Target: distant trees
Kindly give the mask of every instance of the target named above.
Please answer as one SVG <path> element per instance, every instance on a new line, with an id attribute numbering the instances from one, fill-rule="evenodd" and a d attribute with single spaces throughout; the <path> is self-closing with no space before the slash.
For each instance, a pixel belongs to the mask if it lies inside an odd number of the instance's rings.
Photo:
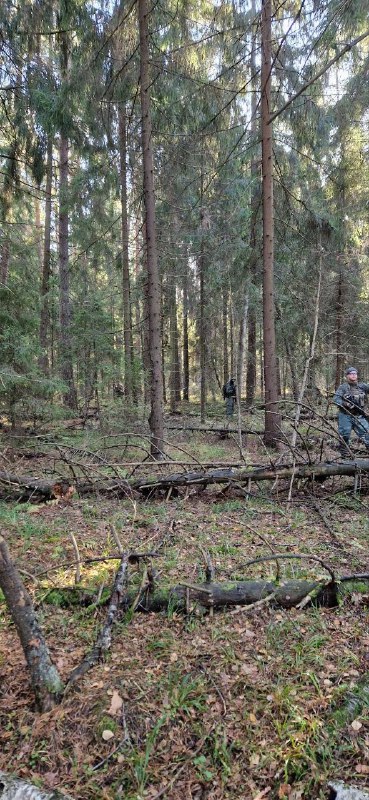
<path id="1" fill-rule="evenodd" d="M 0 399 L 14 420 L 33 399 L 37 414 L 59 396 L 71 409 L 112 394 L 115 383 L 122 383 L 127 405 L 139 397 L 150 400 L 153 456 L 163 449 L 162 412 L 165 395 L 173 412 L 180 396 L 198 398 L 205 417 L 209 398 L 220 397 L 219 388 L 228 372 L 237 371 L 242 395 L 251 406 L 260 395 L 266 402 L 266 443 L 275 444 L 279 428 L 279 392 L 297 397 L 312 336 L 318 260 L 316 230 L 322 231 L 323 265 L 320 320 L 310 380 L 332 390 L 346 360 L 355 359 L 365 371 L 368 355 L 365 327 L 368 276 L 367 241 L 368 137 L 365 121 L 369 103 L 364 81 L 367 70 L 366 12 L 359 4 L 354 17 L 345 6 L 337 14 L 334 0 L 318 7 L 311 0 L 298 9 L 291 2 L 279 9 L 269 0 L 240 9 L 234 4 L 166 3 L 153 7 L 142 0 L 138 22 L 134 8 L 119 4 L 112 10 L 69 2 L 56 5 L 50 0 L 31 13 L 28 3 L 4 4 L 0 11 L 2 59 L 0 77 Z M 263 126 L 263 166 L 261 170 L 261 122 Z"/>

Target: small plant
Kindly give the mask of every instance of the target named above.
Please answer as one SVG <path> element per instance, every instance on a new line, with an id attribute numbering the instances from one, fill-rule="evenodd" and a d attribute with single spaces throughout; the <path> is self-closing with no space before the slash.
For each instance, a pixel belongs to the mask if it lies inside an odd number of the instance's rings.
<path id="1" fill-rule="evenodd" d="M 155 637 L 147 641 L 147 651 L 153 653 L 159 656 L 162 655 L 169 655 L 172 651 L 174 644 L 174 637 L 171 631 L 164 631 L 163 635 L 159 638 Z"/>
<path id="2" fill-rule="evenodd" d="M 205 782 L 209 782 L 214 777 L 214 773 L 210 770 L 208 765 L 208 761 L 204 755 L 199 755 L 193 759 L 193 763 L 197 771 L 197 775 L 198 779 Z"/>

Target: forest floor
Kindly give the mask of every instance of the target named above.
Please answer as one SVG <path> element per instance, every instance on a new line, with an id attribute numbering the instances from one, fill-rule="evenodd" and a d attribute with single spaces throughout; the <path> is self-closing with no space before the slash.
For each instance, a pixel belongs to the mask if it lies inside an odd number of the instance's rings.
<path id="1" fill-rule="evenodd" d="M 178 800 L 304 800 L 328 797 L 327 781 L 341 779 L 361 787 L 369 784 L 369 582 L 354 588 L 343 584 L 338 608 L 277 609 L 269 607 L 234 607 L 206 615 L 174 612 L 124 614 L 114 626 L 111 649 L 106 660 L 90 670 L 49 714 L 36 714 L 23 653 L 3 600 L 0 604 L 0 768 L 47 789 L 58 787 L 79 800 Z M 47 602 L 50 589 L 74 585 L 74 536 L 82 559 L 102 558 L 118 551 L 110 526 L 115 526 L 124 550 L 143 553 L 159 550 L 154 562 L 161 586 L 204 581 L 204 550 L 210 554 L 218 580 L 253 577 L 275 578 L 276 564 L 268 561 L 245 569 L 246 561 L 275 552 L 302 553 L 321 557 L 338 575 L 369 572 L 369 477 L 353 493 L 353 479 L 331 478 L 321 484 L 296 486 L 288 503 L 288 485 L 267 483 L 253 484 L 247 497 L 239 488 L 214 486 L 149 499 L 92 496 L 40 503 L 1 502 L 0 526 L 35 603 L 55 663 L 64 680 L 92 646 L 104 621 L 107 608 L 51 605 Z M 1 434 L 1 469 L 37 477 L 108 472 L 107 462 L 128 475 L 128 465 L 145 457 L 143 440 L 121 436 L 133 427 L 120 411 L 112 425 L 90 430 L 58 425 L 34 436 L 23 432 Z M 241 461 L 237 437 L 182 429 L 194 416 L 173 418 L 176 432 L 168 424 L 166 436 L 172 457 L 180 461 L 229 464 Z M 119 561 L 106 560 L 82 565 L 82 585 L 89 588 L 111 587 Z M 243 437 L 244 459 L 251 464 L 269 463 L 270 458 L 257 435 Z M 322 577 L 321 566 L 305 561 L 281 563 L 283 577 Z M 252 428 L 262 428 L 262 414 L 242 419 Z M 141 576 L 134 566 L 129 571 L 130 585 L 139 587 Z M 338 458 L 327 442 L 324 452 L 326 458 Z M 154 468 L 147 462 L 147 475 Z"/>

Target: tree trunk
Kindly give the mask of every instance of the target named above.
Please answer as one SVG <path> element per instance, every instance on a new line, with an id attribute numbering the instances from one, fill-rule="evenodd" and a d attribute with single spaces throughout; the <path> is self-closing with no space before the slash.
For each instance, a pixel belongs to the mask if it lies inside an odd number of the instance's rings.
<path id="1" fill-rule="evenodd" d="M 69 255 L 68 243 L 69 237 L 68 189 L 69 167 L 69 145 L 66 133 L 63 129 L 60 134 L 59 165 L 59 283 L 60 305 L 60 346 L 61 376 L 67 387 L 63 398 L 66 406 L 73 409 L 77 408 L 77 399 L 73 376 L 73 367 L 71 333 L 71 311 L 70 296 Z M 61 33 L 60 50 L 62 81 L 66 81 L 68 73 L 68 43 L 66 33 Z"/>
<path id="2" fill-rule="evenodd" d="M 216 609 L 234 606 L 261 605 L 268 603 L 273 607 L 293 608 L 308 598 L 313 606 L 333 607 L 337 605 L 337 585 L 332 582 L 292 579 L 277 583 L 270 580 L 256 579 L 247 580 L 216 582 L 212 580 L 201 584 L 184 583 L 171 587 L 156 588 L 153 592 L 149 591 L 144 594 L 136 610 L 156 612 L 170 608 L 182 611 L 189 611 L 195 604 L 205 609 Z M 75 587 L 67 587 L 63 589 L 57 589 L 49 593 L 47 601 L 52 603 L 56 594 L 60 598 L 61 593 L 65 607 L 81 603 L 81 595 L 75 593 Z M 122 603 L 123 609 L 131 608 L 137 597 L 137 591 L 127 592 Z M 83 594 L 83 604 L 93 603 L 94 595 L 87 590 Z"/>
<path id="3" fill-rule="evenodd" d="M 19 636 L 30 672 L 31 680 L 38 710 L 42 712 L 48 711 L 59 702 L 63 689 L 62 681 L 55 667 L 52 663 L 48 649 L 34 610 L 31 599 L 12 560 L 5 540 L 0 534 L 0 586 L 4 594 L 7 605 Z"/>
<path id="4" fill-rule="evenodd" d="M 222 335 L 223 342 L 223 384 L 227 383 L 227 382 L 230 377 L 228 358 L 228 290 L 224 286 L 222 294 L 222 324 L 223 336 Z"/>
<path id="5" fill-rule="evenodd" d="M 245 345 L 245 339 L 248 321 L 249 305 L 249 293 L 247 288 L 245 292 L 244 301 L 240 323 L 239 334 L 237 360 L 237 393 L 238 401 L 241 400 L 243 385 L 244 367 Z"/>
<path id="6" fill-rule="evenodd" d="M 336 357 L 335 384 L 335 390 L 341 384 L 344 368 L 344 355 L 343 350 L 344 342 L 343 331 L 344 309 L 344 278 L 340 255 L 339 256 L 339 271 L 337 284 L 336 303 L 335 311 L 336 313 Z"/>
<path id="7" fill-rule="evenodd" d="M 286 351 L 287 361 L 290 369 L 291 377 L 293 398 L 297 402 L 299 395 L 299 387 L 298 380 L 294 358 L 287 335 L 284 334 L 283 337 L 284 342 Z"/>
<path id="8" fill-rule="evenodd" d="M 200 287 L 200 339 L 200 416 L 201 422 L 204 422 L 206 414 L 206 353 L 205 330 L 206 326 L 205 319 L 205 265 L 204 242 L 202 237 L 200 249 L 199 267 Z"/>
<path id="9" fill-rule="evenodd" d="M 354 476 L 360 473 L 367 474 L 369 470 L 369 459 L 358 458 L 341 462 L 308 464 L 282 465 L 275 468 L 253 467 L 241 468 L 221 467 L 212 469 L 198 468 L 197 471 L 173 473 L 159 477 L 155 475 L 131 479 L 105 479 L 77 480 L 74 484 L 77 492 L 81 495 L 87 495 L 96 492 L 125 497 L 133 490 L 145 495 L 157 491 L 167 491 L 169 488 L 199 486 L 205 487 L 217 484 L 242 485 L 252 482 L 298 479 L 318 480 L 336 476 Z M 68 497 L 69 482 L 41 481 L 29 476 L 16 475 L 0 471 L 0 495 L 2 499 L 48 500 L 57 497 Z M 223 433 L 230 432 L 228 428 L 216 428 L 213 432 Z M 237 433 L 236 429 L 230 431 Z M 246 429 L 243 433 L 249 433 Z"/>
<path id="10" fill-rule="evenodd" d="M 0 253 L 0 287 L 6 287 L 8 279 L 9 266 L 10 256 L 10 239 L 6 227 L 8 223 L 6 214 L 3 216 L 4 234 L 3 241 L 1 246 Z"/>
<path id="11" fill-rule="evenodd" d="M 174 271 L 174 266 L 172 265 L 170 270 L 169 279 L 168 295 L 169 311 L 170 365 L 169 390 L 170 408 L 171 413 L 175 413 L 176 409 L 178 386 L 178 332 L 177 315 L 176 292 L 175 276 Z"/>
<path id="12" fill-rule="evenodd" d="M 186 257 L 183 276 L 183 399 L 188 402 L 189 398 L 189 345 L 188 322 L 189 299 L 188 298 L 188 258 Z"/>
<path id="13" fill-rule="evenodd" d="M 125 396 L 128 402 L 132 401 L 134 392 L 133 387 L 133 351 L 132 328 L 131 301 L 130 284 L 128 239 L 129 235 L 128 220 L 127 179 L 127 163 L 126 108 L 119 105 L 118 112 L 119 144 L 120 164 L 121 216 L 122 267 L 122 288 L 124 355 L 124 378 Z"/>
<path id="14" fill-rule="evenodd" d="M 257 247 L 257 219 L 261 198 L 259 174 L 260 170 L 260 155 L 253 153 L 250 170 L 251 180 L 251 198 L 250 205 L 251 209 L 250 230 L 250 247 L 251 253 L 249 265 L 250 285 L 256 289 L 258 256 Z M 256 318 L 255 297 L 250 302 L 248 317 L 247 371 L 246 376 L 246 401 L 248 406 L 252 406 L 254 402 L 256 386 Z M 251 137 L 256 140 L 258 131 L 257 112 L 257 74 L 255 53 L 256 49 L 256 31 L 254 26 L 252 38 L 250 61 L 250 69 L 252 86 L 251 101 Z M 252 18 L 255 16 L 255 0 L 252 0 L 251 9 Z"/>
<path id="15" fill-rule="evenodd" d="M 49 365 L 48 342 L 50 316 L 48 294 L 49 296 L 51 265 L 51 216 L 52 202 L 51 198 L 52 194 L 52 160 L 53 146 L 52 137 L 49 136 L 47 144 L 47 157 L 46 176 L 45 199 L 45 215 L 44 238 L 41 283 L 41 308 L 39 337 L 41 352 L 39 359 L 39 366 L 45 376 L 48 376 L 50 371 Z"/>
<path id="16" fill-rule="evenodd" d="M 155 206 L 153 171 L 152 134 L 150 104 L 150 87 L 148 33 L 148 9 L 147 0 L 138 0 L 139 31 L 140 39 L 140 92 L 141 98 L 144 201 L 146 217 L 146 258 L 148 285 L 149 349 L 150 361 L 150 388 L 151 410 L 149 421 L 151 436 L 151 455 L 158 460 L 163 456 L 163 383 L 162 358 L 161 323 L 160 285 L 157 258 Z"/>
<path id="17" fill-rule="evenodd" d="M 278 405 L 278 396 L 275 325 L 274 292 L 274 219 L 273 196 L 273 158 L 271 114 L 271 74 L 272 64 L 271 31 L 272 0 L 263 0 L 262 7 L 262 58 L 261 81 L 262 103 L 262 160 L 263 182 L 263 319 L 264 353 L 265 407 L 265 426 L 264 441 L 267 446 L 276 447 L 281 434 L 281 421 Z"/>

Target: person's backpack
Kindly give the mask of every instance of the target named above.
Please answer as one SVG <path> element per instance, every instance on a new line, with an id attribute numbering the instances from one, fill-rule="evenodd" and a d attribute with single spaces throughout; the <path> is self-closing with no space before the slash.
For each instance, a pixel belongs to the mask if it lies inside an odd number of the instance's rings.
<path id="1" fill-rule="evenodd" d="M 233 397 L 235 394 L 235 389 L 234 384 L 233 382 L 229 380 L 225 385 L 223 389 L 223 393 L 225 398 L 229 397 Z"/>

